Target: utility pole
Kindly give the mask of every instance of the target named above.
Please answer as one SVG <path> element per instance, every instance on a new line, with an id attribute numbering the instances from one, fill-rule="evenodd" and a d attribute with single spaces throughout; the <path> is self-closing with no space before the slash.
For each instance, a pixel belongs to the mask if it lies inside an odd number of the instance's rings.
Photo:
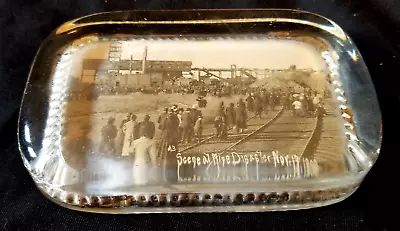
<path id="1" fill-rule="evenodd" d="M 143 56 L 142 65 L 142 71 L 144 75 L 146 67 L 147 55 L 147 51 L 148 47 L 146 45 L 145 47 Z"/>

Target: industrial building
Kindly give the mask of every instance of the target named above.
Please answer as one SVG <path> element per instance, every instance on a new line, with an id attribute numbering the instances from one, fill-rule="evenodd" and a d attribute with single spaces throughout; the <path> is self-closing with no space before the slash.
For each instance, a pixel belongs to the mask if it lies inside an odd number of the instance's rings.
<path id="1" fill-rule="evenodd" d="M 109 59 L 87 59 L 83 60 L 82 72 L 80 82 L 86 84 L 106 85 L 112 87 L 144 88 L 151 87 L 157 87 L 171 84 L 168 80 L 175 79 L 178 83 L 191 82 L 185 79 L 202 81 L 209 84 L 216 81 L 226 84 L 240 85 L 243 84 L 248 85 L 276 75 L 289 75 L 293 68 L 299 73 L 303 72 L 306 73 L 310 70 L 300 70 L 293 66 L 287 69 L 278 70 L 262 69 L 256 69 L 240 68 L 235 65 L 231 65 L 230 68 L 218 68 L 216 69 L 192 67 L 192 61 L 175 61 L 153 60 L 147 60 L 147 47 L 145 47 L 142 60 L 136 60 L 132 59 L 126 60 L 121 59 L 121 52 L 122 42 L 115 41 L 110 44 L 109 55 Z"/>
<path id="2" fill-rule="evenodd" d="M 145 49 L 144 55 L 142 60 L 124 60 L 120 59 L 120 43 L 116 42 L 111 44 L 110 48 L 109 59 L 87 59 L 83 60 L 81 79 L 81 83 L 94 83 L 102 85 L 103 84 L 111 86 L 144 87 L 149 87 L 162 86 L 164 82 L 173 78 L 182 77 L 186 71 L 186 73 L 191 71 L 192 67 L 192 61 L 174 61 L 152 60 L 147 60 L 147 46 Z"/>

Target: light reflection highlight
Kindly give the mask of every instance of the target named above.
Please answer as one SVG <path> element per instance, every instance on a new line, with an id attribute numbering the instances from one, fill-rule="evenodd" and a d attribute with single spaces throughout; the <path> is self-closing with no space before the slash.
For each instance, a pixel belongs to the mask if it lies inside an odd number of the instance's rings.
<path id="1" fill-rule="evenodd" d="M 358 58 L 355 50 L 353 49 L 349 50 L 347 50 L 347 52 L 355 63 L 356 62 L 358 61 Z"/>
<path id="2" fill-rule="evenodd" d="M 30 125 L 26 124 L 25 123 L 24 130 L 25 141 L 30 144 L 31 142 L 31 136 L 29 126 Z"/>
<path id="3" fill-rule="evenodd" d="M 35 152 L 32 147 L 28 147 L 28 150 L 29 154 L 32 158 L 36 158 L 37 156 Z"/>

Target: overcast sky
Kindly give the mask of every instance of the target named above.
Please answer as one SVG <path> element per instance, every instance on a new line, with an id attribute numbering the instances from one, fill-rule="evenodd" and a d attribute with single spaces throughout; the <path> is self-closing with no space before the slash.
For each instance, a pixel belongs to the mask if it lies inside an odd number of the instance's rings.
<path id="1" fill-rule="evenodd" d="M 193 67 L 220 68 L 230 68 L 230 64 L 236 64 L 238 68 L 281 69 L 286 69 L 291 65 L 295 65 L 299 68 L 311 68 L 315 70 L 325 69 L 325 63 L 320 54 L 310 45 L 296 41 L 265 39 L 261 39 L 252 41 L 240 40 L 186 41 L 156 40 L 134 40 L 123 43 L 122 50 L 122 59 L 129 59 L 131 55 L 136 59 L 142 59 L 144 51 L 144 47 L 148 45 L 148 60 L 193 61 Z M 108 42 L 91 44 L 80 51 L 78 56 L 74 58 L 74 67 L 71 74 L 76 77 L 80 76 L 82 62 L 84 58 L 99 59 L 108 59 L 109 46 Z"/>
<path id="2" fill-rule="evenodd" d="M 291 65 L 295 65 L 299 68 L 312 68 L 318 70 L 325 68 L 325 64 L 319 53 L 310 45 L 294 41 L 280 41 L 269 39 L 262 39 L 250 41 L 242 40 L 232 40 L 196 41 L 160 41 L 138 40 L 124 43 L 122 50 L 122 59 L 129 59 L 131 54 L 135 60 L 143 58 L 144 46 L 148 45 L 148 60 L 184 60 L 193 62 L 193 67 L 222 68 L 230 68 L 230 64 L 235 64 L 239 67 L 248 68 L 258 68 L 263 69 L 267 68 L 274 69 L 283 69 L 287 68 Z"/>

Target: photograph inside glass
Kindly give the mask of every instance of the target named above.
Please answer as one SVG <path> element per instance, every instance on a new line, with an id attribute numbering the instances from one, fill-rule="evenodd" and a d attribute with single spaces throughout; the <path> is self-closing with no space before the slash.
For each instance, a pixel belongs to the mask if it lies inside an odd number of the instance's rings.
<path id="1" fill-rule="evenodd" d="M 75 41 L 65 50 L 61 50 L 52 72 L 52 86 L 41 86 L 42 91 L 50 91 L 47 116 L 44 125 L 41 147 L 35 150 L 29 146 L 30 134 L 33 124 L 21 124 L 25 119 L 20 117 L 20 134 L 24 135 L 21 146 L 27 147 L 23 159 L 39 187 L 66 204 L 76 204 L 85 207 L 102 207 L 105 198 L 110 198 L 107 205 L 122 206 L 159 204 L 164 201 L 168 205 L 185 201 L 191 205 L 243 204 L 264 205 L 275 201 L 271 210 L 314 207 L 335 202 L 349 196 L 357 187 L 374 162 L 380 146 L 380 119 L 367 125 L 364 118 L 357 121 L 357 111 L 364 106 L 352 107 L 357 100 L 356 92 L 344 92 L 353 83 L 351 78 L 340 72 L 344 59 L 352 63 L 362 62 L 356 50 L 348 51 L 345 56 L 332 49 L 324 39 L 301 33 L 288 35 L 279 33 L 253 36 L 216 35 L 210 36 L 184 36 L 174 39 L 106 36 L 81 46 L 83 39 Z M 21 116 L 34 112 L 37 99 L 24 97 L 26 107 L 21 109 Z M 372 98 L 372 110 L 376 99 Z"/>

